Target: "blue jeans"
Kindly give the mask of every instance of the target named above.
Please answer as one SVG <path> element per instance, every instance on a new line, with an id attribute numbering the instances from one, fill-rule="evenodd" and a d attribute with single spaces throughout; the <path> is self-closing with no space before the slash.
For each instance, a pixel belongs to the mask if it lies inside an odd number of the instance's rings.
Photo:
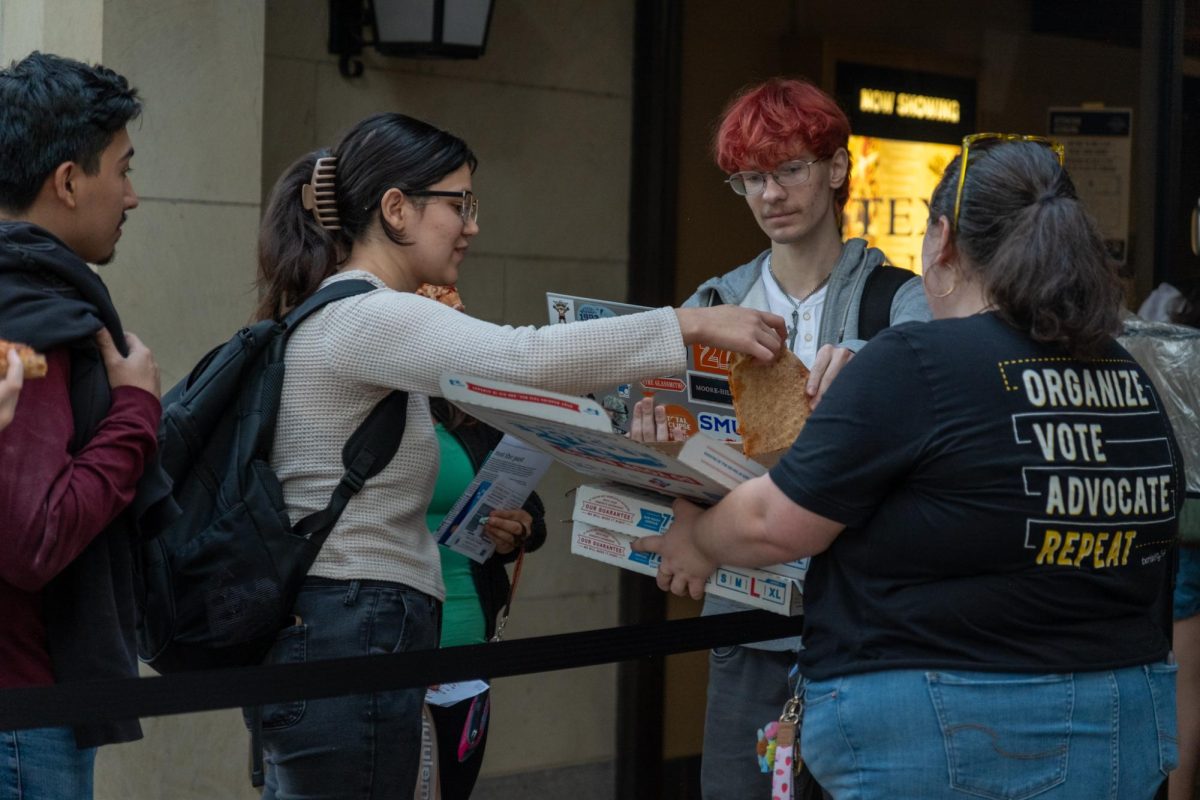
<path id="1" fill-rule="evenodd" d="M 267 771 L 263 796 L 268 800 L 376 800 L 413 797 L 418 772 L 425 687 L 379 693 L 268 705 L 262 708 L 264 759 Z M 403 585 L 371 581 L 336 581 L 310 577 L 302 588 L 294 609 L 299 623 L 281 631 L 264 663 L 292 663 L 364 655 L 431 649 L 437 646 L 439 602 L 421 592 Z"/>
<path id="2" fill-rule="evenodd" d="M 45 728 L 28 730 L 0 732 L 0 800 L 60 800 L 65 797 L 74 800 L 90 800 L 93 796 L 93 772 L 96 748 L 78 749 L 71 728 Z"/>
<path id="3" fill-rule="evenodd" d="M 1200 614 L 1200 548 L 1192 546 L 1180 546 L 1176 582 L 1173 599 L 1174 610 L 1173 619 L 1178 621 Z"/>
<path id="4" fill-rule="evenodd" d="M 819 783 L 838 800 L 951 799 L 1042 800 L 1150 800 L 1178 761 L 1175 715 L 1175 668 L 1161 663 L 1112 671 L 1044 675 L 955 671 L 931 672 L 912 670 L 877 672 L 806 683 L 801 752 Z"/>

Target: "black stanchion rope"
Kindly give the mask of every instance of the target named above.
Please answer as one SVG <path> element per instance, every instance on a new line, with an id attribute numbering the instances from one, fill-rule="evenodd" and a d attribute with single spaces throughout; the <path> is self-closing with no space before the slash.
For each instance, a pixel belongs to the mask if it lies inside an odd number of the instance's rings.
<path id="1" fill-rule="evenodd" d="M 479 678 L 496 678 L 582 667 L 799 635 L 804 617 L 784 617 L 761 610 L 434 650 L 288 664 L 181 673 L 164 676 L 86 682 L 0 691 L 0 730 L 67 726 L 90 722 L 176 714 L 419 687 Z"/>

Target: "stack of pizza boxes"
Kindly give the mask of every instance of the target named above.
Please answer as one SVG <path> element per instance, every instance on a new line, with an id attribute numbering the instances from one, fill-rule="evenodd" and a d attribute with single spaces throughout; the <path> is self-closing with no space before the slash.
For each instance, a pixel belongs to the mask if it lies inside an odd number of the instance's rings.
<path id="1" fill-rule="evenodd" d="M 633 551 L 631 545 L 637 537 L 666 532 L 674 518 L 671 502 L 678 496 L 703 504 L 713 504 L 741 482 L 764 473 L 766 468 L 729 445 L 703 436 L 694 436 L 681 446 L 663 446 L 633 441 L 614 431 L 603 407 L 588 399 L 467 376 L 447 374 L 441 380 L 443 396 L 477 418 L 540 449 L 589 479 L 576 490 L 572 526 L 572 553 L 651 576 L 657 573 L 658 556 Z M 802 612 L 802 587 L 808 561 L 804 560 L 762 569 L 720 567 L 707 582 L 705 592 L 778 613 L 792 616 Z"/>
<path id="2" fill-rule="evenodd" d="M 632 551 L 631 543 L 638 537 L 664 533 L 673 522 L 672 497 L 617 483 L 585 483 L 576 490 L 572 524 L 572 552 L 650 576 L 657 574 L 659 556 Z M 801 614 L 803 581 L 808 567 L 808 558 L 761 569 L 734 567 L 719 567 L 706 586 L 707 593 L 735 600 L 746 605 L 789 615 Z"/>

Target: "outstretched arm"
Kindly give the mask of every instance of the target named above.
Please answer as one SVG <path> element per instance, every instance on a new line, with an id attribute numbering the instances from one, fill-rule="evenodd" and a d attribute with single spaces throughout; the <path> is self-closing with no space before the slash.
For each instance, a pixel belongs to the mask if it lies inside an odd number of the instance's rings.
<path id="1" fill-rule="evenodd" d="M 782 317 L 771 313 L 732 305 L 721 305 L 701 308 L 681 308 L 675 310 L 685 345 L 708 344 L 728 351 L 747 354 L 765 362 L 772 361 L 786 337 L 786 326 Z"/>

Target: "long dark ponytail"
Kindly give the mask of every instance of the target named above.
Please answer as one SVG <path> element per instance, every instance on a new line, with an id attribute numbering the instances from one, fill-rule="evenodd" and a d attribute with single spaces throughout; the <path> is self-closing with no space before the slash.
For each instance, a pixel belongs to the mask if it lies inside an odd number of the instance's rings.
<path id="1" fill-rule="evenodd" d="M 310 295 L 345 262 L 353 244 L 365 236 L 373 223 L 378 222 L 384 235 L 399 246 L 409 245 L 402 232 L 388 225 L 380 213 L 379 203 L 386 190 L 395 187 L 405 191 L 424 189 L 467 163 L 473 172 L 478 162 L 466 143 L 455 136 L 419 120 L 395 112 L 370 116 L 349 129 L 333 149 L 316 151 L 303 156 L 286 170 L 272 189 L 260 227 L 258 254 L 258 284 L 260 301 L 255 315 L 257 319 L 279 318 Z M 339 230 L 324 229 L 301 203 L 301 188 L 311 180 L 317 159 L 329 155 L 337 158 L 334 184 Z"/>
<path id="2" fill-rule="evenodd" d="M 1074 357 L 1095 356 L 1106 341 L 1120 330 L 1119 312 L 1123 294 L 1116 269 L 1092 220 L 1077 196 L 1074 185 L 1052 151 L 1040 143 L 1022 142 L 999 142 L 971 150 L 955 233 L 955 245 L 979 271 L 985 293 L 1002 318 L 1037 341 L 1061 343 Z M 949 166 L 931 197 L 931 219 L 952 219 L 961 159 L 957 157 Z"/>

